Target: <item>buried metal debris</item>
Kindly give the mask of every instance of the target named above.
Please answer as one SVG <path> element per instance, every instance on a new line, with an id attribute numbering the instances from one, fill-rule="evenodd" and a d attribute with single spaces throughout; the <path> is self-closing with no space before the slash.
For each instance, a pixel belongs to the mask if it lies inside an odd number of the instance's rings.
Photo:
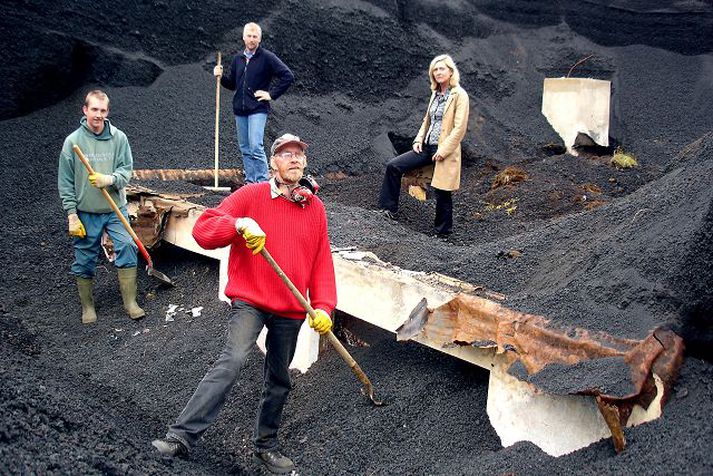
<path id="1" fill-rule="evenodd" d="M 333 254 L 337 282 L 338 310 L 396 335 L 401 340 L 408 338 L 438 351 L 472 363 L 489 371 L 487 414 L 504 447 L 520 441 L 530 441 L 550 455 L 559 456 L 584 447 L 618 432 L 616 420 L 621 427 L 639 424 L 659 417 L 682 357 L 682 342 L 673 332 L 657 331 L 642 341 L 620 339 L 584 329 L 561 329 L 543 317 L 516 312 L 504 306 L 507 296 L 434 273 L 412 272 L 382 261 L 374 254 L 350 248 Z M 631 368 L 631 392 L 623 393 L 607 392 L 593 386 L 583 386 L 573 393 L 552 392 L 539 386 L 556 363 L 576 376 L 578 363 L 603 361 L 614 357 Z M 199 205 L 176 201 L 142 192 L 138 198 L 143 203 L 152 202 L 157 209 L 171 208 L 163 239 L 179 247 L 220 260 L 219 295 L 224 301 L 229 248 L 205 251 L 196 244 L 191 235 L 192 226 L 206 208 Z M 310 338 L 300 341 L 291 367 L 305 372 L 318 357 L 319 339 Z M 602 402 L 617 407 L 618 417 L 614 418 L 595 401 L 598 395 Z M 520 362 L 525 380 L 516 377 L 510 371 L 516 361 Z"/>
<path id="2" fill-rule="evenodd" d="M 592 332 L 585 329 L 560 327 L 544 317 L 511 310 L 498 303 L 476 296 L 459 294 L 450 301 L 429 311 L 424 300 L 415 307 L 410 318 L 400 329 L 408 329 L 408 336 L 416 339 L 421 335 L 428 336 L 429 342 L 446 347 L 453 346 L 497 347 L 495 358 L 509 374 L 527 383 L 518 392 L 529 386 L 541 394 L 548 393 L 552 395 L 594 397 L 598 410 L 610 432 L 616 451 L 621 452 L 626 446 L 622 427 L 636 425 L 660 416 L 663 405 L 669 397 L 673 384 L 683 360 L 683 340 L 670 330 L 657 329 L 641 340 L 619 338 L 602 332 Z M 615 360 L 626 368 L 618 382 L 603 381 L 599 361 L 610 367 Z M 547 447 L 547 442 L 536 443 L 552 454 L 563 454 L 567 448 Z M 548 384 L 547 379 L 577 380 L 576 385 L 563 382 Z M 597 423 L 593 421 L 591 434 L 597 434 Z M 502 439 L 512 439 L 513 435 L 504 435 L 499 433 Z M 534 408 L 530 406 L 530 414 L 535 414 Z M 508 384 L 511 392 L 514 384 Z M 547 375 L 546 379 L 535 376 Z"/>

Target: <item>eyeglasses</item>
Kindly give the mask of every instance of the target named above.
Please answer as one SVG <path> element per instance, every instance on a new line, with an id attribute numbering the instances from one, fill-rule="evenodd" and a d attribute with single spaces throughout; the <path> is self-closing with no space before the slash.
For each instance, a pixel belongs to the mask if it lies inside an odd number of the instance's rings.
<path id="1" fill-rule="evenodd" d="M 302 159 L 303 159 L 307 156 L 302 152 L 295 153 L 287 151 L 286 151 L 279 153 L 275 154 L 276 156 L 281 158 L 285 160 L 292 160 L 293 158 Z"/>

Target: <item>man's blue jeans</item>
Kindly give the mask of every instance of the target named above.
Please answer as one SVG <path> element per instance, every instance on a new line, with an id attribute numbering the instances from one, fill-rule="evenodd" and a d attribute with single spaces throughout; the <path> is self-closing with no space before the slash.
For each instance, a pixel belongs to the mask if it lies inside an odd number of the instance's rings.
<path id="1" fill-rule="evenodd" d="M 264 386 L 260 403 L 254 436 L 255 451 L 266 451 L 278 448 L 277 434 L 280 425 L 284 406 L 291 388 L 289 365 L 294 355 L 299 331 L 303 321 L 282 317 L 259 310 L 239 300 L 234 300 L 229 318 L 229 329 L 226 343 L 221 354 L 213 366 L 204 377 L 175 423 L 169 427 L 166 437 L 178 439 L 189 449 L 196 445 L 201 436 L 215 420 L 248 357 L 263 326 L 267 327 L 266 352 L 264 367 Z"/>
<path id="2" fill-rule="evenodd" d="M 235 116 L 239 147 L 242 155 L 246 183 L 252 183 L 263 182 L 269 180 L 267 160 L 263 144 L 264 132 L 267 119 L 267 113 L 255 113 L 247 116 Z"/>
<path id="3" fill-rule="evenodd" d="M 137 246 L 119 219 L 114 212 L 106 213 L 90 213 L 77 211 L 77 215 L 84 226 L 87 234 L 86 238 L 74 238 L 75 260 L 71 267 L 72 273 L 79 277 L 90 279 L 95 276 L 95 270 L 101 248 L 101 238 L 105 227 L 113 243 L 116 255 L 115 266 L 119 268 L 131 268 L 137 266 Z M 125 205 L 119 208 L 128 221 L 128 215 Z"/>

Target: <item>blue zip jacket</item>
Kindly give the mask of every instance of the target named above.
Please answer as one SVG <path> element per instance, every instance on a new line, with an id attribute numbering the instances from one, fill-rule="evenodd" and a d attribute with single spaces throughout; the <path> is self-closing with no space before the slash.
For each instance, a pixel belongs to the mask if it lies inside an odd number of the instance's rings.
<path id="1" fill-rule="evenodd" d="M 233 59 L 230 69 L 221 78 L 221 84 L 226 88 L 235 91 L 233 102 L 233 110 L 235 115 L 241 116 L 270 111 L 270 101 L 258 101 L 253 94 L 258 90 L 264 90 L 269 92 L 273 101 L 277 99 L 294 83 L 294 76 L 290 69 L 272 52 L 259 46 L 250 60 L 248 61 L 242 52 Z"/>

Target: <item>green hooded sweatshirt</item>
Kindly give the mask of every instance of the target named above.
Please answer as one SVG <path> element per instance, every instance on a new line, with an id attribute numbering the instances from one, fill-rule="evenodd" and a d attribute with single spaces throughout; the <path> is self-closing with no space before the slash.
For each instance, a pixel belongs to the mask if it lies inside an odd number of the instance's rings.
<path id="1" fill-rule="evenodd" d="M 105 188 L 119 207 L 126 205 L 126 196 L 124 188 L 129 182 L 132 173 L 133 161 L 130 145 L 124 132 L 110 124 L 109 120 L 105 120 L 105 126 L 101 134 L 97 135 L 87 125 L 86 116 L 80 120 L 80 127 L 66 138 L 59 158 L 58 177 L 58 189 L 64 210 L 68 215 L 80 211 L 92 213 L 108 213 L 114 211 L 99 189 L 91 186 L 86 168 L 73 150 L 73 145 L 78 145 L 88 160 L 95 172 L 113 176 L 114 184 Z"/>

